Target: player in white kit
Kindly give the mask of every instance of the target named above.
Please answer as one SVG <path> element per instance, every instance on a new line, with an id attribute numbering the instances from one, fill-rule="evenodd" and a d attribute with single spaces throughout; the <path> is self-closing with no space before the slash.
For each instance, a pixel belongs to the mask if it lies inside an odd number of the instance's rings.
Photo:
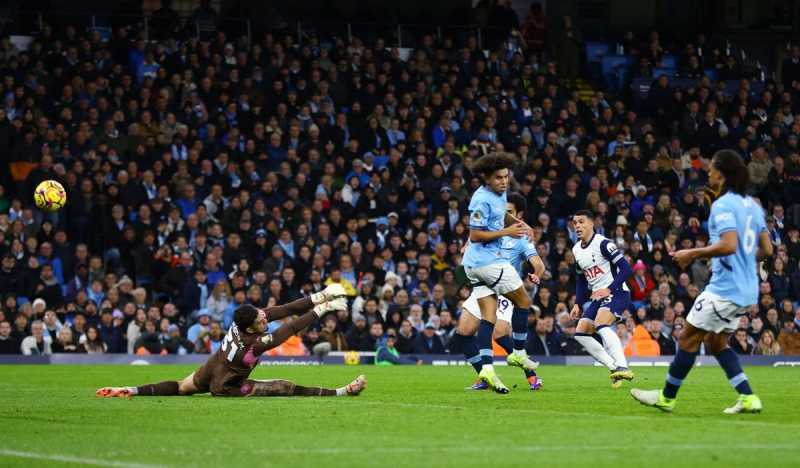
<path id="1" fill-rule="evenodd" d="M 607 367 L 611 373 L 612 387 L 616 388 L 620 386 L 623 380 L 633 380 L 634 374 L 629 369 L 622 344 L 613 326 L 630 306 L 630 293 L 625 281 L 634 274 L 629 264 L 613 242 L 601 235 L 594 232 L 594 214 L 587 210 L 581 210 L 573 216 L 574 227 L 579 239 L 573 248 L 573 252 L 577 265 L 576 300 L 571 313 L 573 319 L 580 317 L 576 330 L 575 339 L 599 362 Z M 595 330 L 602 340 L 602 346 L 593 336 Z"/>

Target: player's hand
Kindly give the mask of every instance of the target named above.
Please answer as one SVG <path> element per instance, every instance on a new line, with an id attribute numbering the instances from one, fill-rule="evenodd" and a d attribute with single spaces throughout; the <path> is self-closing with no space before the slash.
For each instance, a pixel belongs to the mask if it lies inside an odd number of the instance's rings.
<path id="1" fill-rule="evenodd" d="M 578 320 L 580 316 L 580 308 L 578 304 L 574 304 L 572 308 L 570 314 L 570 318 L 573 320 Z"/>
<path id="2" fill-rule="evenodd" d="M 675 262 L 682 269 L 684 269 L 691 264 L 694 259 L 694 253 L 692 249 L 685 250 L 681 250 L 670 254 Z"/>
<path id="3" fill-rule="evenodd" d="M 590 299 L 596 300 L 604 298 L 610 295 L 610 291 L 608 288 L 604 288 L 593 292 L 590 297 L 592 298 Z"/>
<path id="4" fill-rule="evenodd" d="M 510 237 L 519 238 L 526 236 L 528 233 L 528 229 L 524 223 L 516 223 L 506 229 L 507 233 Z"/>
<path id="5" fill-rule="evenodd" d="M 540 283 L 540 279 L 537 275 L 533 273 L 529 273 L 528 276 L 528 280 L 533 283 L 537 285 L 541 284 Z"/>

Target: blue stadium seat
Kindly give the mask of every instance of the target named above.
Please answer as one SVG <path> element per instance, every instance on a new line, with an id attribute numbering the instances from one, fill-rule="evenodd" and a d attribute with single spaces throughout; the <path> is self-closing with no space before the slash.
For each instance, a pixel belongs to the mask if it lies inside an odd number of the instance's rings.
<path id="1" fill-rule="evenodd" d="M 704 74 L 713 81 L 717 81 L 718 75 L 716 69 L 711 68 L 708 68 L 704 69 Z"/>
<path id="2" fill-rule="evenodd" d="M 670 78 L 674 78 L 676 74 L 675 68 L 669 67 L 661 67 L 653 69 L 653 77 L 654 79 L 659 77 L 665 75 Z"/>
<path id="3" fill-rule="evenodd" d="M 676 57 L 671 55 L 665 55 L 662 59 L 659 65 L 660 67 L 665 68 L 672 68 L 674 69 L 676 67 L 677 63 Z"/>
<path id="4" fill-rule="evenodd" d="M 586 46 L 586 52 L 587 62 L 600 62 L 603 57 L 609 53 L 609 47 L 608 43 L 602 42 L 587 42 L 585 48 Z"/>

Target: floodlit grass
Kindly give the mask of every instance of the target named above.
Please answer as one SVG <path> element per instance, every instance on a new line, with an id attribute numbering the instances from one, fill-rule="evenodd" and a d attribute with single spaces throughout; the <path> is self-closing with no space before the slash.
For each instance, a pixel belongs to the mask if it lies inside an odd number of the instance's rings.
<path id="1" fill-rule="evenodd" d="M 359 398 L 212 398 L 208 396 L 114 399 L 95 399 L 93 390 L 104 385 L 132 385 L 182 378 L 194 369 L 186 366 L 0 366 L 0 466 L 57 466 L 100 465 L 126 467 L 177 466 L 286 466 L 407 467 L 598 466 L 800 466 L 800 368 L 750 367 L 746 371 L 766 410 L 760 415 L 725 416 L 720 412 L 737 398 L 719 367 L 696 367 L 681 391 L 675 414 L 666 414 L 639 405 L 627 394 L 631 385 L 611 390 L 605 369 L 593 367 L 543 366 L 544 390 L 530 393 L 518 369 L 498 368 L 507 385 L 520 385 L 508 395 L 464 391 L 475 377 L 470 367 L 375 367 L 369 366 L 261 367 L 252 374 L 255 379 L 286 378 L 303 385 L 342 386 L 360 373 L 368 375 L 369 387 Z M 660 388 L 666 368 L 635 368 L 639 388 Z"/>

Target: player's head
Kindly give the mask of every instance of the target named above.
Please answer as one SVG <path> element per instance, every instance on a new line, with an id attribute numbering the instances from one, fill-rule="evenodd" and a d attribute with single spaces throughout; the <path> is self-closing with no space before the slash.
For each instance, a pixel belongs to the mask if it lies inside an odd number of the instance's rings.
<path id="1" fill-rule="evenodd" d="M 589 240 L 594 233 L 594 213 L 590 210 L 579 210 L 573 215 L 572 219 L 576 233 L 581 240 Z"/>
<path id="2" fill-rule="evenodd" d="M 261 310 L 251 305 L 247 304 L 237 308 L 234 314 L 234 322 L 237 326 L 239 330 L 247 331 L 249 327 L 252 332 L 261 333 L 266 330 L 267 322 L 265 313 Z"/>
<path id="3" fill-rule="evenodd" d="M 731 150 L 720 150 L 714 156 L 709 171 L 709 184 L 715 192 L 730 191 L 741 195 L 745 195 L 749 181 L 749 176 L 747 167 L 741 157 L 735 152 Z"/>
<path id="4" fill-rule="evenodd" d="M 502 193 L 507 190 L 509 183 L 509 170 L 515 166 L 516 162 L 516 158 L 512 155 L 508 153 L 490 153 L 477 160 L 472 167 L 472 171 L 480 175 L 483 179 L 485 184 L 489 186 L 491 190 L 497 193 Z"/>
<path id="5" fill-rule="evenodd" d="M 526 200 L 523 195 L 515 192 L 507 195 L 507 204 L 506 213 L 512 216 L 519 218 L 523 216 L 527 208 L 527 204 Z"/>

